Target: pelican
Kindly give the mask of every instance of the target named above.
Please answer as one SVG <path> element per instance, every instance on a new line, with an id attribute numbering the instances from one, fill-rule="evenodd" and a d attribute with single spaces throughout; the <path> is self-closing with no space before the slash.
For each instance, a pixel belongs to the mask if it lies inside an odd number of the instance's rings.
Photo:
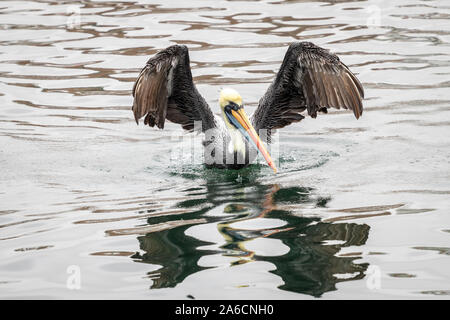
<path id="1" fill-rule="evenodd" d="M 179 124 L 187 131 L 196 131 L 204 133 L 204 159 L 206 166 L 233 169 L 240 169 L 253 162 L 259 151 L 276 174 L 277 169 L 259 134 L 269 143 L 271 135 L 275 130 L 305 119 L 304 110 L 311 118 L 316 118 L 318 112 L 327 113 L 327 108 L 350 109 L 357 119 L 362 115 L 364 92 L 360 82 L 344 63 L 334 54 L 309 42 L 295 42 L 289 46 L 277 75 L 261 99 L 251 121 L 244 110 L 243 99 L 235 89 L 225 88 L 220 92 L 219 102 L 221 116 L 215 115 L 197 89 L 192 78 L 188 48 L 184 45 L 173 45 L 159 52 L 149 59 L 137 78 L 132 91 L 134 99 L 132 109 L 137 125 L 140 118 L 144 117 L 144 124 L 162 129 L 166 120 Z"/>

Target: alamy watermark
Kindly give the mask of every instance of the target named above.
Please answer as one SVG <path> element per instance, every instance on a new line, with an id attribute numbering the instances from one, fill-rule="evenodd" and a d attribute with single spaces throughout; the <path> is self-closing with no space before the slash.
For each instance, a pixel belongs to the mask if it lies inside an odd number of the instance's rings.
<path id="1" fill-rule="evenodd" d="M 381 289 L 381 270 L 379 266 L 375 265 L 370 265 L 367 270 L 366 272 L 367 276 L 366 283 L 367 288 L 371 290 L 377 290 Z"/>
<path id="2" fill-rule="evenodd" d="M 66 27 L 69 29 L 76 29 L 80 28 L 81 22 L 81 10 L 80 6 L 72 5 L 68 7 L 67 6 L 66 12 L 69 16 L 67 19 L 66 23 Z"/>
<path id="3" fill-rule="evenodd" d="M 179 132 L 174 132 L 171 137 L 171 141 L 179 143 L 170 151 L 170 158 L 172 163 L 179 163 L 179 161 L 188 162 L 192 164 L 202 164 L 220 166 L 237 165 L 256 162 L 258 161 L 265 162 L 262 157 L 258 157 L 258 150 L 255 142 L 251 139 L 245 142 L 246 138 L 237 130 L 231 131 L 224 128 L 214 128 L 203 131 L 201 121 L 195 121 L 194 128 L 194 133 L 201 133 L 201 137 L 202 141 L 200 143 L 198 134 L 179 134 Z M 273 133 L 270 137 L 270 143 L 267 129 L 261 129 L 258 133 L 262 147 L 266 148 L 276 166 L 279 166 L 279 135 Z"/>
<path id="4" fill-rule="evenodd" d="M 66 272 L 69 276 L 67 278 L 66 283 L 66 287 L 70 290 L 80 290 L 81 288 L 81 268 L 77 265 L 71 265 L 67 267 Z"/>
<path id="5" fill-rule="evenodd" d="M 377 5 L 370 5 L 370 6 L 366 8 L 366 12 L 367 12 L 369 16 L 368 16 L 366 21 L 366 25 L 368 28 L 375 27 L 380 27 L 381 25 L 381 21 L 382 11 L 381 6 Z"/>

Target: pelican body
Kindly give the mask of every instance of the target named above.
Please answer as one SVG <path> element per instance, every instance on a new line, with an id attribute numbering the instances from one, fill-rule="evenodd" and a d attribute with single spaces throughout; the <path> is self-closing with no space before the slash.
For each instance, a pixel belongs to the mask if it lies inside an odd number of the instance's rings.
<path id="1" fill-rule="evenodd" d="M 198 131 L 204 133 L 204 160 L 206 166 L 230 169 L 240 169 L 253 162 L 259 152 L 265 159 L 270 167 L 277 173 L 277 169 L 259 135 L 269 144 L 272 132 L 305 118 L 304 112 L 312 118 L 316 118 L 318 112 L 326 113 L 329 107 L 351 109 L 357 119 L 361 116 L 363 109 L 362 101 L 364 93 L 361 83 L 345 64 L 334 54 L 309 42 L 295 42 L 289 46 L 279 71 L 264 95 L 260 100 L 257 108 L 250 121 L 245 111 L 242 98 L 236 90 L 228 88 L 222 90 L 219 98 L 220 116 L 214 115 L 207 103 L 197 90 L 192 78 L 188 48 L 183 45 L 173 45 L 159 52 L 149 60 L 138 76 L 132 91 L 134 99 L 132 110 L 137 123 L 144 116 L 144 124 L 162 129 L 166 120 L 179 124 L 187 131 Z"/>

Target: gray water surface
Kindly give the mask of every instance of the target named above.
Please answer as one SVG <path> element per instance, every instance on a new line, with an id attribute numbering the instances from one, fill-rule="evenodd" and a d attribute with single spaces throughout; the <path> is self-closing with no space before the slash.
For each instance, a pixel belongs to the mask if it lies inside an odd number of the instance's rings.
<path id="1" fill-rule="evenodd" d="M 72 1 L 1 1 L 0 8 L 0 298 L 50 298 L 221 299 L 395 298 L 450 298 L 450 127 L 450 3 L 446 1 L 204 1 Z M 209 170 L 179 150 L 201 143 L 201 137 L 186 135 L 178 125 L 167 123 L 164 131 L 135 124 L 131 110 L 131 88 L 142 65 L 159 50 L 176 43 L 189 46 L 193 75 L 200 91 L 215 113 L 219 113 L 218 94 L 224 85 L 239 90 L 250 115 L 279 68 L 288 45 L 294 41 L 311 41 L 338 54 L 362 82 L 365 89 L 364 115 L 357 121 L 349 111 L 337 110 L 292 125 L 277 132 L 279 174 L 275 175 L 262 161 L 240 171 Z"/>

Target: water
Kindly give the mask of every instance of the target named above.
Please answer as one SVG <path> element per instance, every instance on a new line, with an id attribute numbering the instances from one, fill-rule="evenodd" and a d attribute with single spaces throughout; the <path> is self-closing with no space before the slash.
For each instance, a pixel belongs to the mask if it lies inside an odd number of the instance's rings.
<path id="1" fill-rule="evenodd" d="M 450 114 L 450 7 L 447 1 L 397 1 L 331 1 L 327 2 L 239 1 L 152 1 L 147 3 L 111 1 L 60 2 L 52 1 L 2 1 L 0 5 L 0 200 L 0 298 L 128 298 L 146 299 L 229 298 L 301 299 L 384 298 L 450 298 L 449 134 Z M 168 123 L 164 132 L 135 124 L 130 108 L 132 104 L 131 89 L 138 72 L 150 55 L 174 43 L 189 45 L 193 72 L 198 88 L 217 114 L 218 91 L 224 86 L 234 87 L 242 94 L 248 113 L 252 113 L 278 68 L 290 42 L 305 39 L 335 51 L 358 76 L 366 90 L 365 113 L 357 122 L 350 112 L 334 111 L 279 130 L 279 175 L 273 175 L 271 169 L 259 163 L 237 172 L 205 169 L 185 156 L 173 161 L 173 151 L 191 142 L 174 138 L 184 134 L 178 126 Z"/>

